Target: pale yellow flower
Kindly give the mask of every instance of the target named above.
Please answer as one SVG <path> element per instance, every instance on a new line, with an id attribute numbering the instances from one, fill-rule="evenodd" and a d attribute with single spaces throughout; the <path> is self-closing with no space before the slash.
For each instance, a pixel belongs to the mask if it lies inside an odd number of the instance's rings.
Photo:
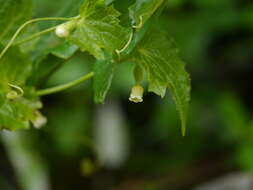
<path id="1" fill-rule="evenodd" d="M 139 85 L 136 85 L 132 88 L 131 93 L 129 99 L 131 101 L 135 103 L 139 103 L 143 101 L 143 95 L 144 91 L 143 87 Z"/>
<path id="2" fill-rule="evenodd" d="M 36 113 L 36 118 L 33 120 L 32 121 L 33 126 L 37 129 L 39 129 L 45 125 L 46 125 L 47 121 L 47 118 L 44 116 L 38 111 L 36 111 L 35 115 Z"/>

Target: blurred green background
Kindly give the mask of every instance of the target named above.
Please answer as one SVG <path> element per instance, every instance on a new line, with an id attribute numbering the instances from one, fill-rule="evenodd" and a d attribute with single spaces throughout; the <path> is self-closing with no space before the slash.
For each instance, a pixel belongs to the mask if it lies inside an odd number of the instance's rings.
<path id="1" fill-rule="evenodd" d="M 192 98 L 188 117 L 187 136 L 182 138 L 180 131 L 180 122 L 175 107 L 169 94 L 163 99 L 152 94 L 145 94 L 144 102 L 140 104 L 133 104 L 127 100 L 134 81 L 132 73 L 134 66 L 130 63 L 123 64 L 118 67 L 109 95 L 104 105 L 97 105 L 93 104 L 91 81 L 79 86 L 61 93 L 43 98 L 44 106 L 42 113 L 48 117 L 48 124 L 40 130 L 32 129 L 27 131 L 9 132 L 3 132 L 0 147 L 0 190 L 67 190 L 71 189 L 108 190 L 189 190 L 209 181 L 234 172 L 253 172 L 253 121 L 252 117 L 253 75 L 253 4 L 251 0 L 170 0 L 160 20 L 157 24 L 175 39 L 192 78 Z M 73 58 L 65 63 L 50 79 L 46 85 L 52 86 L 76 79 L 91 69 L 95 59 L 84 53 L 77 53 Z M 72 16 L 77 14 L 81 0 L 34 0 L 34 17 L 59 16 Z M 115 7 L 125 13 L 133 0 L 115 0 Z M 40 25 L 41 29 L 48 26 Z"/>

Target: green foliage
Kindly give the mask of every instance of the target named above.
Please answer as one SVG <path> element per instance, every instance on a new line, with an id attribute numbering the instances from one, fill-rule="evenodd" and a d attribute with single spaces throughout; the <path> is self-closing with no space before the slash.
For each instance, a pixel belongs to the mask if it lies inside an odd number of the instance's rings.
<path id="1" fill-rule="evenodd" d="M 30 122 L 35 121 L 36 119 L 36 110 L 41 108 L 41 104 L 39 101 L 35 100 L 30 100 L 21 97 L 13 101 L 11 100 L 5 99 L 5 101 L 2 106 L 1 104 L 0 111 L 0 129 L 4 129 L 13 130 L 25 128 L 26 129 L 30 127 Z"/>
<path id="2" fill-rule="evenodd" d="M 152 31 L 145 36 L 138 46 L 136 51 L 132 54 L 132 60 L 140 66 L 144 67 L 147 73 L 148 77 L 149 87 L 149 91 L 153 92 L 162 97 L 164 97 L 167 88 L 169 87 L 176 104 L 177 108 L 179 112 L 182 123 L 183 135 L 185 132 L 185 128 L 188 105 L 190 98 L 190 80 L 188 75 L 184 68 L 184 64 L 180 58 L 179 59 L 178 50 L 172 40 L 162 33 L 157 31 Z"/>
<path id="3" fill-rule="evenodd" d="M 33 51 L 29 50 L 29 55 L 26 61 L 22 54 L 13 48 L 0 60 L 0 70 L 3 82 L 2 96 L 4 97 L 10 89 L 9 83 L 23 89 L 37 89 L 56 71 L 68 60 L 77 53 L 79 49 L 83 52 L 87 52 L 96 58 L 96 61 L 93 68 L 95 73 L 93 86 L 94 94 L 94 101 L 97 103 L 104 103 L 106 95 L 110 89 L 116 66 L 127 61 L 132 61 L 137 63 L 141 71 L 136 78 L 136 71 L 132 73 L 135 77 L 140 85 L 142 81 L 142 69 L 148 77 L 149 86 L 148 91 L 153 92 L 162 97 L 164 96 L 168 87 L 179 111 L 182 124 L 183 134 L 185 133 L 186 118 L 189 100 L 190 100 L 190 82 L 189 77 L 184 68 L 184 64 L 179 57 L 178 51 L 170 37 L 164 34 L 152 29 L 153 26 L 149 20 L 154 20 L 159 14 L 166 4 L 166 0 L 137 0 L 129 9 L 129 13 L 124 15 L 124 26 L 126 27 L 121 26 L 121 13 L 111 5 L 113 1 L 95 0 L 85 0 L 80 7 L 79 15 L 70 19 L 65 23 L 56 28 L 56 35 L 60 37 L 66 37 L 66 41 L 61 41 L 51 36 L 42 37 L 34 46 Z M 24 111 L 17 108 L 26 122 L 33 119 L 30 114 L 23 116 Z M 53 30 L 50 29 L 33 36 L 37 37 Z M 51 93 L 55 92 L 50 89 L 42 92 Z M 27 0 L 23 0 L 24 5 L 30 5 Z M 21 95 L 20 100 L 26 97 L 27 92 L 23 95 Z M 37 99 L 35 91 L 31 96 Z M 52 46 L 47 45 L 51 41 L 53 41 Z M 38 96 L 46 93 L 37 93 Z M 8 128 L 17 128 L 12 125 Z M 9 125 L 5 123 L 6 129 Z M 63 17 L 58 20 L 64 20 Z M 69 86 L 63 85 L 64 88 Z M 75 6 L 70 9 L 75 9 Z M 1 109 L 6 109 L 6 106 Z M 12 21 L 5 21 L 9 23 Z"/>
<path id="4" fill-rule="evenodd" d="M 140 27 L 146 23 L 146 22 L 155 12 L 165 1 L 166 0 L 137 0 L 136 3 L 129 8 L 129 13 L 130 17 L 137 28 Z"/>
<path id="5" fill-rule="evenodd" d="M 94 56 L 99 59 L 104 59 L 103 49 L 109 53 L 113 53 L 117 49 L 121 48 L 124 45 L 126 37 L 126 30 L 119 25 L 119 19 L 120 13 L 111 6 L 107 7 L 104 5 L 102 1 L 98 0 L 88 0 L 81 6 L 80 13 L 80 18 L 77 24 L 75 31 L 69 36 L 70 41 L 74 43 L 80 47 L 82 51 L 87 51 Z"/>
<path id="6" fill-rule="evenodd" d="M 28 81 L 28 85 L 32 86 L 35 85 L 40 85 L 46 82 L 49 77 L 57 70 L 69 59 L 75 54 L 78 49 L 77 45 L 70 44 L 66 42 L 60 42 L 56 47 L 52 48 L 48 48 L 47 50 L 37 57 L 32 67 L 32 72 L 30 76 Z"/>
<path id="7" fill-rule="evenodd" d="M 0 58 L 0 69 L 1 81 L 0 79 L 1 86 L 6 87 L 8 86 L 8 83 L 15 85 L 24 85 L 26 81 L 26 79 L 29 75 L 31 70 L 31 61 L 28 56 L 20 52 L 21 51 L 17 48 L 11 48 L 7 53 L 1 60 Z"/>
<path id="8" fill-rule="evenodd" d="M 103 60 L 99 60 L 95 63 L 94 70 L 95 73 L 93 85 L 94 93 L 94 101 L 97 103 L 104 103 L 105 98 L 108 91 L 111 85 L 113 77 L 113 75 L 116 64 L 111 58 L 112 57 L 108 57 L 108 58 Z"/>
<path id="9" fill-rule="evenodd" d="M 50 52 L 57 57 L 64 59 L 67 59 L 74 55 L 74 53 L 78 50 L 78 46 L 70 44 L 66 42 L 66 43 L 61 44 L 58 46 L 52 49 Z"/>
<path id="10" fill-rule="evenodd" d="M 17 24 L 19 24 L 23 22 L 31 16 L 32 5 L 32 1 L 30 0 L 0 0 L 0 19 L 1 17 L 0 24 L 0 42 L 7 36 L 9 35 L 9 32 L 13 32 L 14 29 L 17 29 Z"/>
<path id="11" fill-rule="evenodd" d="M 20 52 L 18 48 L 11 48 L 8 52 L 0 61 L 0 71 L 1 75 L 0 86 L 1 95 L 0 102 L 0 128 L 6 128 L 4 129 L 14 130 L 20 128 L 28 128 L 30 125 L 30 121 L 36 120 L 36 110 L 41 108 L 41 104 L 33 94 L 33 89 L 25 89 L 25 97 L 19 97 L 17 92 L 14 95 L 17 93 L 17 97 L 11 99 L 7 97 L 8 93 L 17 91 L 19 90 L 12 87 L 14 86 L 18 86 L 22 88 L 25 87 L 26 80 L 29 75 L 31 71 L 31 62 L 28 57 Z"/>

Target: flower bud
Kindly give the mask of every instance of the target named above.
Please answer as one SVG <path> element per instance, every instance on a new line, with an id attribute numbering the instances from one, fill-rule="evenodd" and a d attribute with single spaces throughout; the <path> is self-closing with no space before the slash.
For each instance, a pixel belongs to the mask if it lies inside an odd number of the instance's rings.
<path id="1" fill-rule="evenodd" d="M 32 121 L 33 126 L 37 129 L 39 129 L 44 126 L 47 122 L 47 118 L 44 116 L 38 111 L 34 114 L 36 114 L 36 118 Z"/>
<path id="2" fill-rule="evenodd" d="M 69 31 L 66 26 L 66 24 L 62 24 L 58 26 L 57 27 L 55 31 L 56 35 L 61 38 L 65 38 L 69 36 Z"/>
<path id="3" fill-rule="evenodd" d="M 70 21 L 69 21 L 58 26 L 56 28 L 55 32 L 57 36 L 61 38 L 65 38 L 69 36 L 71 31 L 72 31 L 76 28 L 77 24 L 77 20 L 75 19 Z"/>
<path id="4" fill-rule="evenodd" d="M 131 101 L 135 103 L 139 103 L 143 101 L 143 95 L 144 91 L 143 87 L 139 85 L 136 85 L 132 88 L 131 93 L 129 99 Z"/>
<path id="5" fill-rule="evenodd" d="M 14 100 L 19 97 L 18 93 L 16 91 L 12 90 L 6 94 L 6 98 L 10 100 Z"/>

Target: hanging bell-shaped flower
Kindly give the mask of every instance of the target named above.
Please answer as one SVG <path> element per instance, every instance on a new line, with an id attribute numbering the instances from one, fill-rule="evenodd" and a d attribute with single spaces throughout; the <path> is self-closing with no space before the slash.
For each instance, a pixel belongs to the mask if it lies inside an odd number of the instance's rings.
<path id="1" fill-rule="evenodd" d="M 144 91 L 143 87 L 139 85 L 136 85 L 132 88 L 131 93 L 129 99 L 131 101 L 135 103 L 139 103 L 143 101 L 143 95 Z"/>

